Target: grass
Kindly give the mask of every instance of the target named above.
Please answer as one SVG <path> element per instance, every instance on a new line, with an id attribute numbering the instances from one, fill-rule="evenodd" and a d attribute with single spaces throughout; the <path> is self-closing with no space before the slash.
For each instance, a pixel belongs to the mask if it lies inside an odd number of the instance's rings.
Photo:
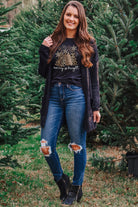
<path id="1" fill-rule="evenodd" d="M 10 145 L 4 145 L 0 146 L 0 165 L 1 163 L 0 172 L 0 206 L 17 207 L 58 207 L 62 206 L 59 197 L 59 191 L 54 181 L 51 173 L 48 166 L 45 161 L 44 156 L 39 152 L 40 142 L 40 134 L 21 141 L 18 144 L 11 147 Z M 97 170 L 96 168 L 92 167 L 90 160 L 88 160 L 86 168 L 84 181 L 83 186 L 83 197 L 80 203 L 76 203 L 72 206 L 83 207 L 87 206 L 94 207 L 103 207 L 110 206 L 117 207 L 136 206 L 138 203 L 137 199 L 138 193 L 138 181 L 134 179 L 129 179 L 126 172 L 115 171 L 111 173 Z M 68 174 L 72 180 L 73 174 L 73 153 L 71 153 L 66 144 L 58 144 L 57 148 L 61 161 L 64 172 Z M 89 158 L 94 150 L 88 147 L 87 153 Z M 105 149 L 103 146 L 103 154 Z"/>

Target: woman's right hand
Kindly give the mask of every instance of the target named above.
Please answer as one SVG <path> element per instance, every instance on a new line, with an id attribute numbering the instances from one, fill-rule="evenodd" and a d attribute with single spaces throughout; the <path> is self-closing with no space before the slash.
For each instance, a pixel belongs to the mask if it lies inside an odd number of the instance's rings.
<path id="1" fill-rule="evenodd" d="M 51 47 L 53 45 L 53 41 L 51 37 L 49 36 L 47 37 L 43 40 L 42 45 L 46 46 L 47 47 Z"/>

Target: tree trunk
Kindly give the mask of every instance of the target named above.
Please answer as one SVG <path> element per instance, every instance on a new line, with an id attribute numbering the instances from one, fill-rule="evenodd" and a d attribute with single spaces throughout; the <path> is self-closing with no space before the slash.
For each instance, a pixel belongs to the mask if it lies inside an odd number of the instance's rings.
<path id="1" fill-rule="evenodd" d="M 7 16 L 8 18 L 8 22 L 10 26 L 12 25 L 12 21 L 13 21 L 15 15 L 18 14 L 21 8 L 31 7 L 33 5 L 37 4 L 37 0 L 22 0 L 22 2 L 20 6 L 17 6 L 19 7 L 15 9 L 9 12 L 8 12 Z M 13 5 L 14 4 L 19 2 L 19 0 L 10 0 L 6 1 L 8 0 L 4 0 L 2 1 L 5 6 L 5 7 L 9 7 Z"/>

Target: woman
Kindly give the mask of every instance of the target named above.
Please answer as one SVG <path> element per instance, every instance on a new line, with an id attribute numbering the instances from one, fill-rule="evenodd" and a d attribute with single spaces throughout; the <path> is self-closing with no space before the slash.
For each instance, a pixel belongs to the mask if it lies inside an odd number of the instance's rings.
<path id="1" fill-rule="evenodd" d="M 98 69 L 98 57 L 95 39 L 88 34 L 85 12 L 81 3 L 77 1 L 69 1 L 63 9 L 59 23 L 51 36 L 45 38 L 39 50 L 40 57 L 39 72 L 46 80 L 44 96 L 42 100 L 41 117 L 41 149 L 50 168 L 54 177 L 54 179 L 58 186 L 60 191 L 60 198 L 63 204 L 70 205 L 75 201 L 80 201 L 82 194 L 82 185 L 84 177 L 84 173 L 86 164 L 86 133 L 92 131 L 100 120 L 99 103 L 99 92 Z M 64 121 L 65 116 L 71 141 L 69 147 L 74 153 L 74 175 L 72 185 L 68 176 L 69 175 L 64 174 L 60 162 L 56 149 L 56 143 L 59 131 Z"/>

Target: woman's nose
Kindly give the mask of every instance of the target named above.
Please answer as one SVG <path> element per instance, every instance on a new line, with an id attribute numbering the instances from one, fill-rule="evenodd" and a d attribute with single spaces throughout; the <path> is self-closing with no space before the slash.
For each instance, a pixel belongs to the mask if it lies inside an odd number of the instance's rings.
<path id="1" fill-rule="evenodd" d="M 70 16 L 70 20 L 72 20 L 73 22 L 74 18 L 73 16 L 74 15 Z"/>

